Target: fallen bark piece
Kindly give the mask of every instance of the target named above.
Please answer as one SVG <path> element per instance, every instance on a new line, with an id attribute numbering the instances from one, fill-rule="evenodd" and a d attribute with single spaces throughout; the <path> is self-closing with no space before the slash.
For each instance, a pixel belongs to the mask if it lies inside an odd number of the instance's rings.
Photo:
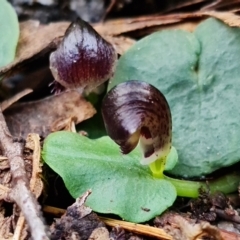
<path id="1" fill-rule="evenodd" d="M 64 35 L 65 30 L 69 26 L 70 22 L 52 23 L 48 25 L 41 25 L 39 21 L 30 20 L 20 24 L 20 36 L 16 53 L 15 60 L 11 63 L 4 67 L 0 69 L 0 74 L 6 72 L 14 67 L 20 63 L 30 59 L 35 56 L 41 52 L 47 52 L 54 48 L 54 40 L 59 37 Z"/>
<path id="2" fill-rule="evenodd" d="M 84 206 L 85 201 L 91 192 L 87 191 L 83 196 L 77 199 L 75 203 L 71 206 L 67 208 L 66 213 L 59 219 L 57 219 L 55 223 L 50 227 L 51 237 L 52 240 L 67 239 L 77 239 L 86 240 L 90 239 L 91 234 L 93 234 L 93 237 L 96 237 L 96 233 L 92 232 L 96 229 L 99 229 L 95 231 L 103 231 L 98 228 L 104 228 L 105 226 L 98 217 L 89 207 Z M 103 238 L 91 238 L 96 240 L 105 239 Z M 108 236 L 104 229 L 104 236 Z"/>
<path id="3" fill-rule="evenodd" d="M 80 94 L 76 91 L 68 91 L 61 94 L 53 96 L 48 97 L 44 99 L 38 101 L 23 103 L 19 103 L 15 104 L 6 110 L 4 114 L 7 124 L 12 135 L 20 137 L 26 138 L 29 132 L 38 133 L 42 137 L 46 137 L 50 132 L 57 131 L 64 129 L 70 122 L 65 120 L 71 118 L 75 124 L 77 124 L 88 118 L 92 117 L 96 112 L 92 105 L 80 96 Z"/>

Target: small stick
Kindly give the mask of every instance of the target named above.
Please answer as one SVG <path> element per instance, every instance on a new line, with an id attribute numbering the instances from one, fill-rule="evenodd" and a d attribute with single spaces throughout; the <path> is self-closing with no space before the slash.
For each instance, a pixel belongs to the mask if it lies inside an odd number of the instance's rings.
<path id="1" fill-rule="evenodd" d="M 33 150 L 32 163 L 32 175 L 30 181 L 30 187 L 31 193 L 32 191 L 37 199 L 41 193 L 42 188 L 41 190 L 40 188 L 40 192 L 34 192 L 36 184 L 36 182 L 41 172 L 41 170 L 39 166 L 40 162 L 40 154 L 41 150 L 40 143 L 40 139 L 38 134 L 29 134 L 28 136 L 31 141 L 32 141 L 34 146 Z M 19 216 L 12 240 L 16 240 L 20 239 L 21 235 L 25 225 L 25 219 L 23 213 L 21 212 L 20 216 Z"/>
<path id="2" fill-rule="evenodd" d="M 109 13 L 110 13 L 112 9 L 113 9 L 117 2 L 117 0 L 111 0 L 102 18 L 102 21 L 104 21 Z"/>
<path id="3" fill-rule="evenodd" d="M 14 234 L 12 240 L 19 240 L 21 236 L 23 228 L 24 228 L 25 223 L 25 219 L 23 213 L 21 212 L 17 222 L 15 230 L 14 229 Z"/>
<path id="4" fill-rule="evenodd" d="M 169 240 L 173 240 L 173 238 L 163 230 L 162 229 L 150 226 L 128 222 L 102 217 L 99 218 L 107 225 L 113 227 L 119 226 L 123 228 L 124 229 L 137 234 L 144 235 L 150 237 L 155 237 L 159 239 Z"/>

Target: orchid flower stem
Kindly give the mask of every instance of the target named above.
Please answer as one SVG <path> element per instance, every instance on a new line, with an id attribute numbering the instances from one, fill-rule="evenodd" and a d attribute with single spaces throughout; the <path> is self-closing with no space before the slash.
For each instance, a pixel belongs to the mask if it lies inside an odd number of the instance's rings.
<path id="1" fill-rule="evenodd" d="M 166 162 L 166 158 L 161 158 L 159 159 L 158 159 L 150 164 L 149 166 L 151 170 L 154 177 L 157 178 L 163 179 L 164 177 L 163 173 L 165 166 Z"/>
<path id="2" fill-rule="evenodd" d="M 150 168 L 152 172 L 153 177 L 166 180 L 172 183 L 176 189 L 177 193 L 178 196 L 183 197 L 197 198 L 199 195 L 199 189 L 201 188 L 206 190 L 206 191 L 210 190 L 210 193 L 221 192 L 225 194 L 231 193 L 237 190 L 238 187 L 240 182 L 240 173 L 232 173 L 216 179 L 207 182 L 205 181 L 194 181 L 177 179 L 169 177 L 163 174 L 164 169 L 166 162 L 166 158 L 161 158 L 163 159 L 158 159 L 154 162 L 149 165 Z"/>
<path id="3" fill-rule="evenodd" d="M 240 174 L 238 173 L 232 173 L 222 177 L 215 179 L 217 180 L 212 180 L 208 182 L 200 181 L 195 181 L 183 180 L 171 178 L 165 175 L 164 174 L 164 179 L 172 183 L 176 189 L 178 197 L 179 196 L 184 197 L 197 198 L 199 195 L 199 189 L 202 188 L 211 193 L 220 192 L 227 194 L 231 193 L 237 190 L 238 187 L 240 182 Z"/>

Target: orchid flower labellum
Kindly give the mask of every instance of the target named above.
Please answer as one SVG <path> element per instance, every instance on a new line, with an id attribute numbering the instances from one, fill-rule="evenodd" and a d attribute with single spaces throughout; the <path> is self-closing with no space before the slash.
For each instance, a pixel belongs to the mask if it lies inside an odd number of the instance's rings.
<path id="1" fill-rule="evenodd" d="M 151 85 L 141 81 L 133 80 L 122 83 L 116 86 L 108 92 L 103 101 L 102 109 L 102 113 L 106 129 L 108 134 L 120 147 L 122 153 L 127 154 L 133 150 L 139 143 L 143 153 L 143 157 L 141 163 L 144 165 L 149 165 L 154 177 L 162 178 L 167 156 L 170 152 L 171 146 L 172 124 L 169 106 L 163 94 L 158 89 Z"/>

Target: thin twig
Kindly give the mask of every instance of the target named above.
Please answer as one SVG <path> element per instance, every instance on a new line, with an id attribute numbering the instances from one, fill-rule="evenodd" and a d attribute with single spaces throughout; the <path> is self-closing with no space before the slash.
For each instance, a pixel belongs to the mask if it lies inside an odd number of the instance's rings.
<path id="1" fill-rule="evenodd" d="M 124 229 L 134 233 L 143 235 L 151 237 L 155 237 L 159 239 L 169 240 L 173 240 L 173 238 L 162 229 L 150 226 L 139 224 L 129 222 L 118 220 L 102 217 L 99 218 L 107 225 L 113 227 L 120 226 Z"/>
<path id="2" fill-rule="evenodd" d="M 30 191 L 28 186 L 29 184 L 26 175 L 24 161 L 22 157 L 22 153 L 23 147 L 19 142 L 14 142 L 12 137 L 8 129 L 3 115 L 0 110 L 0 142 L 3 153 L 9 160 L 10 169 L 12 176 L 12 190 L 9 195 L 10 199 L 17 203 L 21 210 L 27 222 L 29 227 L 32 234 L 32 239 L 37 240 L 44 240 L 49 239 L 46 232 L 46 228 L 42 220 L 41 216 L 40 207 L 36 199 Z"/>
<path id="3" fill-rule="evenodd" d="M 102 16 L 102 21 L 104 21 L 109 13 L 110 13 L 112 9 L 113 9 L 117 2 L 117 0 L 111 0 L 105 12 L 103 18 Z"/>
<path id="4" fill-rule="evenodd" d="M 17 222 L 16 226 L 12 240 L 19 240 L 21 236 L 23 228 L 24 228 L 25 220 L 25 219 L 22 212 L 21 212 Z"/>
<path id="5" fill-rule="evenodd" d="M 39 179 L 39 175 L 41 172 L 41 168 L 39 167 L 40 161 L 40 154 L 41 150 L 40 143 L 40 139 L 38 134 L 29 134 L 28 137 L 27 142 L 28 144 L 30 140 L 33 144 L 32 166 L 32 175 L 30 181 L 30 189 L 33 194 L 34 192 L 35 197 L 38 198 L 42 191 L 42 185 L 39 190 L 36 186 L 37 184 L 37 180 Z M 20 237 L 25 226 L 25 220 L 24 216 L 21 211 L 21 213 L 20 216 L 19 216 L 12 240 L 16 240 L 20 239 Z"/>

